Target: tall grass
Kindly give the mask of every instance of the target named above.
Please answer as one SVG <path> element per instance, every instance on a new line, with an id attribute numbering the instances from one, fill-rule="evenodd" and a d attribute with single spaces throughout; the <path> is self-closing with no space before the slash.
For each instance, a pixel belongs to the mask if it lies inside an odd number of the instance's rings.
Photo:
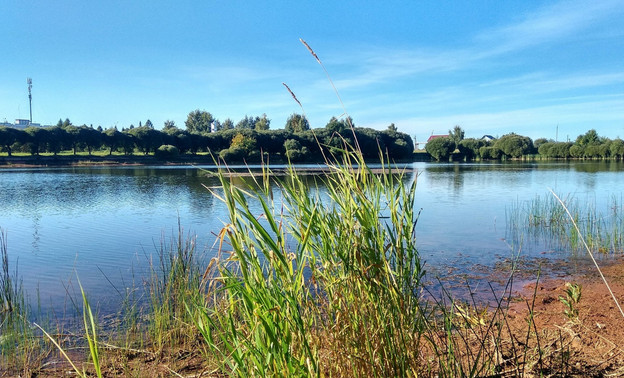
<path id="1" fill-rule="evenodd" d="M 270 171 L 266 170 L 262 181 L 251 182 L 244 188 L 233 185 L 225 176 L 221 176 L 222 192 L 217 194 L 228 207 L 230 218 L 220 234 L 221 254 L 226 257 L 219 262 L 219 275 L 213 278 L 221 284 L 211 303 L 205 303 L 196 322 L 211 348 L 222 356 L 226 371 L 242 376 L 257 375 L 301 375 L 318 376 L 322 374 L 391 375 L 407 375 L 415 371 L 423 325 L 418 300 L 422 268 L 415 244 L 415 228 L 418 216 L 414 211 L 415 182 L 405 187 L 402 174 L 372 174 L 358 153 L 346 153 L 342 164 L 329 165 L 333 173 L 322 180 L 326 193 L 312 187 L 293 171 L 287 180 L 276 184 L 278 194 L 272 191 Z M 262 210 L 258 212 L 249 204 L 255 201 Z"/>
<path id="2" fill-rule="evenodd" d="M 206 288 L 201 265 L 196 256 L 196 238 L 185 234 L 178 221 L 178 232 L 170 241 L 168 246 L 163 236 L 157 255 L 158 259 L 157 263 L 151 262 L 151 271 L 148 288 L 150 300 L 147 325 L 151 343 L 157 353 L 161 353 L 164 348 L 179 347 L 189 343 L 195 339 L 191 321 L 186 310 L 185 303 L 198 300 Z"/>
<path id="3" fill-rule="evenodd" d="M 0 228 L 0 256 L 1 260 L 0 281 L 0 375 L 7 371 L 19 372 L 27 375 L 32 373 L 31 367 L 39 365 L 45 353 L 45 349 L 39 340 L 35 337 L 29 320 L 30 312 L 26 296 L 18 272 L 17 266 L 11 272 L 9 261 L 6 233 Z"/>

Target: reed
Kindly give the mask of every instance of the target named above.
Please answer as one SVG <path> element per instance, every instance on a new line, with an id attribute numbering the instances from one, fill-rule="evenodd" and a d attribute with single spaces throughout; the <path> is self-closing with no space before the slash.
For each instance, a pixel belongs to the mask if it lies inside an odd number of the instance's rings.
<path id="1" fill-rule="evenodd" d="M 196 300 L 204 291 L 204 282 L 202 276 L 201 265 L 196 256 L 196 240 L 195 236 L 185 235 L 178 220 L 178 234 L 171 237 L 167 246 L 166 242 L 167 238 L 163 237 L 157 253 L 158 259 L 157 263 L 151 262 L 150 277 L 147 290 L 149 294 L 149 310 L 147 316 L 147 326 L 151 344 L 156 348 L 157 353 L 161 353 L 164 348 L 183 345 L 194 340 L 194 332 L 190 327 L 191 322 L 186 310 L 185 303 Z"/>
<path id="2" fill-rule="evenodd" d="M 525 203 L 515 204 L 507 214 L 508 227 L 517 231 L 525 231 L 532 237 L 562 249 L 567 249 L 574 253 L 581 253 L 584 249 L 579 236 L 583 235 L 588 247 L 592 252 L 610 254 L 617 254 L 624 253 L 624 204 L 619 198 L 612 195 L 605 210 L 599 210 L 594 200 L 582 201 L 572 196 L 563 196 L 560 203 L 555 196 L 537 196 L 532 200 Z M 581 231 L 581 235 L 577 231 L 577 227 Z"/>
<path id="3" fill-rule="evenodd" d="M 29 320 L 31 315 L 27 300 L 26 294 L 23 288 L 17 267 L 11 272 L 7 244 L 7 234 L 0 228 L 0 256 L 1 260 L 0 281 L 0 376 L 5 373 L 12 372 L 28 375 L 33 373 L 40 364 L 47 352 L 47 348 L 35 336 Z"/>

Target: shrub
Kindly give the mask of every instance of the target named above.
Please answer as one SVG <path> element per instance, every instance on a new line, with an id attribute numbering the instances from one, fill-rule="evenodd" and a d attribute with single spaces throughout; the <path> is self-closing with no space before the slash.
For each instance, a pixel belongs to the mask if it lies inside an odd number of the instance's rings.
<path id="1" fill-rule="evenodd" d="M 219 153 L 219 158 L 225 162 L 238 161 L 242 160 L 246 155 L 245 150 L 235 147 L 234 148 L 230 148 L 221 150 Z"/>
<path id="2" fill-rule="evenodd" d="M 155 152 L 155 157 L 159 159 L 165 160 L 166 159 L 174 159 L 178 157 L 179 155 L 179 150 L 176 146 L 170 145 L 161 145 Z"/>
<path id="3" fill-rule="evenodd" d="M 425 149 L 432 157 L 438 161 L 443 160 L 447 160 L 455 148 L 454 142 L 448 137 L 438 137 L 426 143 Z"/>

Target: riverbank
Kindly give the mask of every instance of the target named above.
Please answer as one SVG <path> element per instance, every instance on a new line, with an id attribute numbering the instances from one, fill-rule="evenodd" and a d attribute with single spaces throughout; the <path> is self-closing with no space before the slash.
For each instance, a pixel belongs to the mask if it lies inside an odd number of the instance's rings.
<path id="1" fill-rule="evenodd" d="M 532 377 L 537 371 L 546 376 L 621 376 L 624 372 L 624 349 L 620 343 L 624 336 L 624 321 L 600 277 L 596 271 L 587 271 L 563 278 L 545 279 L 526 285 L 513 294 L 508 306 L 500 306 L 506 311 L 504 333 L 501 341 L 499 360 L 500 377 L 523 376 Z M 196 344 L 172 346 L 159 351 L 148 348 L 122 348 L 102 343 L 104 362 L 104 376 L 134 375 L 160 377 L 173 376 L 198 377 L 219 377 L 222 373 L 213 370 L 218 367 L 201 354 L 201 342 L 198 338 Z M 37 372 L 38 377 L 57 377 L 64 376 L 73 369 L 64 357 L 53 350 L 44 360 L 42 369 Z M 620 258 L 603 267 L 603 271 L 617 299 L 624 298 L 624 259 Z M 578 316 L 568 317 L 564 312 L 567 308 L 560 298 L 565 298 L 569 284 L 581 284 L 582 297 L 574 306 L 578 311 Z M 87 363 L 84 352 L 77 349 L 68 352 L 75 363 Z M 471 331 L 473 341 L 478 341 L 478 336 L 485 326 L 476 325 Z M 433 354 L 420 356 L 425 360 L 437 357 Z M 488 318 L 496 314 L 482 314 L 487 325 Z M 473 344 L 474 352 L 478 352 L 478 344 Z M 9 377 L 0 372 L 0 377 Z"/>
<path id="2" fill-rule="evenodd" d="M 152 155 L 51 155 L 25 156 L 0 156 L 0 169 L 7 168 L 28 168 L 51 167 L 97 166 L 129 166 L 162 165 L 180 166 L 189 165 L 215 165 L 216 158 L 207 154 L 201 155 L 184 155 L 175 159 L 167 160 L 158 159 Z M 414 159 L 403 160 L 394 162 L 401 163 L 410 163 L 418 161 L 430 161 L 429 155 L 421 153 L 414 154 Z M 271 164 L 284 165 L 289 163 L 279 156 L 271 156 L 269 160 Z M 233 164 L 259 164 L 263 162 L 251 160 L 252 161 L 237 161 L 231 163 Z M 307 164 L 324 163 L 323 160 L 316 161 L 302 162 L 302 164 Z M 369 162 L 376 163 L 380 160 L 374 159 Z"/>

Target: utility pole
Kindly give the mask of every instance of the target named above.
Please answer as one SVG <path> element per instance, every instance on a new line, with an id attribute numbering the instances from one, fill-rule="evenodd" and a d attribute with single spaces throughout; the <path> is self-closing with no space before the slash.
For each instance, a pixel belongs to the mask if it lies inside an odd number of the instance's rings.
<path id="1" fill-rule="evenodd" d="M 29 125 L 32 124 L 32 96 L 31 92 L 32 86 L 32 80 L 29 76 L 27 79 L 28 89 L 29 98 L 30 114 Z"/>

